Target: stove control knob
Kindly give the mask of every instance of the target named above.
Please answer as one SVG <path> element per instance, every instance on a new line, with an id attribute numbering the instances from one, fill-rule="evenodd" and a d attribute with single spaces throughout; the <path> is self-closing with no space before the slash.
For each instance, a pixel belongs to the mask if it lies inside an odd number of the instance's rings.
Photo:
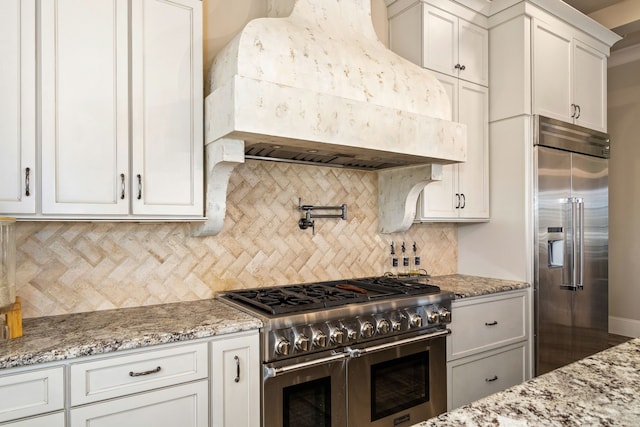
<path id="1" fill-rule="evenodd" d="M 445 308 L 440 308 L 438 312 L 440 317 L 440 320 L 444 322 L 451 322 L 451 312 Z"/>
<path id="2" fill-rule="evenodd" d="M 370 321 L 366 321 L 362 324 L 361 329 L 361 336 L 364 338 L 368 338 L 372 337 L 374 333 L 374 328 Z"/>
<path id="3" fill-rule="evenodd" d="M 327 338 L 326 334 L 322 332 L 318 332 L 314 337 L 314 346 L 322 348 L 326 347 L 327 343 Z"/>
<path id="4" fill-rule="evenodd" d="M 402 326 L 401 322 L 397 321 L 392 321 L 391 324 L 391 330 L 395 332 L 397 332 L 401 330 Z"/>
<path id="5" fill-rule="evenodd" d="M 347 338 L 352 341 L 357 339 L 357 331 L 353 329 L 347 329 Z"/>
<path id="6" fill-rule="evenodd" d="M 427 312 L 427 320 L 428 324 L 432 324 L 439 323 L 440 319 L 440 316 L 438 312 L 428 311 Z"/>
<path id="7" fill-rule="evenodd" d="M 308 351 L 309 349 L 310 343 L 310 339 L 304 335 L 301 335 L 297 338 L 296 343 L 296 348 L 300 351 Z"/>
<path id="8" fill-rule="evenodd" d="M 335 330 L 331 335 L 331 341 L 336 344 L 342 344 L 344 341 L 344 332 L 341 330 Z"/>
<path id="9" fill-rule="evenodd" d="M 277 354 L 285 356 L 289 355 L 290 349 L 290 342 L 284 338 L 280 338 L 276 345 L 275 350 Z"/>
<path id="10" fill-rule="evenodd" d="M 381 319 L 377 324 L 377 332 L 382 335 L 387 334 L 390 330 L 391 329 L 389 321 L 385 319 Z"/>
<path id="11" fill-rule="evenodd" d="M 418 328 L 422 327 L 422 317 L 418 314 L 412 314 L 409 318 L 409 324 L 411 328 Z"/>

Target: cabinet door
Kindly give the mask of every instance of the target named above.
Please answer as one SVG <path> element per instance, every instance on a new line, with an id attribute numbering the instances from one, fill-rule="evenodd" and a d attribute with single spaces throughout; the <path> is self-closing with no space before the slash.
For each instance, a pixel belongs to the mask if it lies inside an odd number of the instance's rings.
<path id="1" fill-rule="evenodd" d="M 0 4 L 0 56 L 3 60 L 0 64 L 0 126 L 0 201 L 0 214 L 16 214 L 35 213 L 35 185 L 36 109 L 35 100 L 36 82 L 35 78 L 36 32 L 36 21 L 35 0 L 3 0 Z"/>
<path id="2" fill-rule="evenodd" d="M 0 376 L 0 422 L 33 416 L 40 414 L 61 410 L 64 408 L 65 393 L 64 388 L 64 370 L 62 366 L 45 369 L 24 371 L 19 373 Z"/>
<path id="3" fill-rule="evenodd" d="M 488 31 L 481 27 L 460 19 L 459 22 L 459 63 L 462 68 L 458 71 L 459 78 L 479 84 L 488 87 Z"/>
<path id="4" fill-rule="evenodd" d="M 572 81 L 571 77 L 572 73 L 572 37 L 539 21 L 534 21 L 533 38 L 533 95 L 534 113 L 561 120 L 572 122 L 572 96 L 571 89 Z"/>
<path id="5" fill-rule="evenodd" d="M 137 0 L 132 3 L 132 169 L 132 209 L 134 214 L 157 215 L 184 215 L 203 216 L 203 147 L 202 40 L 202 2 L 198 0 Z"/>
<path id="6" fill-rule="evenodd" d="M 458 192 L 461 198 L 459 213 L 460 218 L 477 219 L 489 219 L 489 159 L 488 116 L 488 88 L 460 80 L 459 89 L 459 108 L 458 121 L 467 125 L 467 161 L 458 165 Z"/>
<path id="7" fill-rule="evenodd" d="M 135 395 L 125 398 L 117 399 L 70 409 L 70 427 L 138 427 L 142 426 L 165 427 L 206 427 L 208 423 L 208 416 L 207 380 L 190 383 Z"/>
<path id="8" fill-rule="evenodd" d="M 252 334 L 230 338 L 222 338 L 211 343 L 211 358 L 212 362 L 211 379 L 211 404 L 212 426 L 217 427 L 231 426 L 238 427 L 258 427 L 260 423 L 260 401 L 261 367 L 259 359 L 259 344 L 257 332 Z"/>
<path id="9" fill-rule="evenodd" d="M 129 194 L 125 190 L 129 178 L 128 170 L 128 2 L 124 0 L 59 0 L 41 2 L 42 114 L 42 213 L 47 214 L 128 214 Z"/>
<path id="10" fill-rule="evenodd" d="M 432 70 L 454 76 L 458 75 L 455 65 L 458 64 L 458 17 L 430 5 L 423 4 L 423 47 L 424 51 L 423 58 L 423 66 Z"/>
<path id="11" fill-rule="evenodd" d="M 434 181 L 426 185 L 420 197 L 418 215 L 418 220 L 439 220 L 455 218 L 458 216 L 459 200 L 457 193 L 458 165 L 446 165 L 442 167 L 443 172 L 442 181 Z M 451 103 L 452 112 L 451 116 L 453 121 L 459 121 L 458 112 L 458 87 L 459 89 L 458 79 L 439 73 L 435 75 L 443 86 L 450 99 Z"/>
<path id="12" fill-rule="evenodd" d="M 606 116 L 607 64 L 607 56 L 574 38 L 573 59 L 573 97 L 574 103 L 580 108 L 576 118 L 576 124 L 600 131 L 606 132 L 607 124 Z"/>

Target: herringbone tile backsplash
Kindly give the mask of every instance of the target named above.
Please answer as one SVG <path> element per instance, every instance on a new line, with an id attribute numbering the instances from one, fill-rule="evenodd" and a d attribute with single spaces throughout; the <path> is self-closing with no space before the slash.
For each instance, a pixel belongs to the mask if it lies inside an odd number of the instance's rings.
<path id="1" fill-rule="evenodd" d="M 423 266 L 432 274 L 447 274 L 456 272 L 457 256 L 457 232 L 453 224 L 415 224 L 405 233 L 385 235 L 377 233 L 377 173 L 322 167 L 313 167 L 271 162 L 248 161 L 234 169 L 229 183 L 227 214 L 222 232 L 216 236 L 202 238 L 190 236 L 190 225 L 183 223 L 148 224 L 122 223 L 20 222 L 17 226 L 17 246 L 16 293 L 22 297 L 25 318 L 209 298 L 219 291 L 236 288 L 278 285 L 381 274 L 389 268 L 389 241 L 417 243 Z M 348 220 L 317 219 L 315 237 L 310 230 L 299 230 L 297 223 L 302 214 L 297 209 L 299 196 L 304 204 L 325 205 L 348 204 Z"/>

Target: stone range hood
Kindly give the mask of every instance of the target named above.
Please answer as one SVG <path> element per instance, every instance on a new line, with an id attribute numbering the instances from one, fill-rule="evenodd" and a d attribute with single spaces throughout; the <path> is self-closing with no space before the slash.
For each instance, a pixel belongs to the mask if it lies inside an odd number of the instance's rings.
<path id="1" fill-rule="evenodd" d="M 205 100 L 205 141 L 207 178 L 206 189 L 207 222 L 194 228 L 195 235 L 213 235 L 221 230 L 226 208 L 226 187 L 233 167 L 248 158 L 252 158 L 379 171 L 379 219 L 382 232 L 404 231 L 410 226 L 415 215 L 417 197 L 422 187 L 433 180 L 441 179 L 441 165 L 466 161 L 466 126 L 451 121 L 450 101 L 442 86 L 430 72 L 400 57 L 385 47 L 377 38 L 372 24 L 370 0 L 268 0 L 268 18 L 253 19 L 216 57 L 209 75 L 209 93 Z"/>

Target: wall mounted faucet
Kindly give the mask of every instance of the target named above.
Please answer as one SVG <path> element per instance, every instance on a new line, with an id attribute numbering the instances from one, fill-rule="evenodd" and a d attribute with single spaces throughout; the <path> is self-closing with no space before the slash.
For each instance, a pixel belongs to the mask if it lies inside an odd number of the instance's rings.
<path id="1" fill-rule="evenodd" d="M 339 218 L 345 220 L 347 219 L 347 205 L 343 204 L 339 206 L 324 206 L 302 205 L 301 198 L 299 198 L 298 211 L 305 212 L 305 216 L 299 220 L 298 224 L 300 229 L 304 230 L 311 227 L 314 235 L 315 235 L 315 223 L 314 219 L 323 218 Z M 315 210 L 340 210 L 341 214 L 316 214 L 311 212 Z"/>

